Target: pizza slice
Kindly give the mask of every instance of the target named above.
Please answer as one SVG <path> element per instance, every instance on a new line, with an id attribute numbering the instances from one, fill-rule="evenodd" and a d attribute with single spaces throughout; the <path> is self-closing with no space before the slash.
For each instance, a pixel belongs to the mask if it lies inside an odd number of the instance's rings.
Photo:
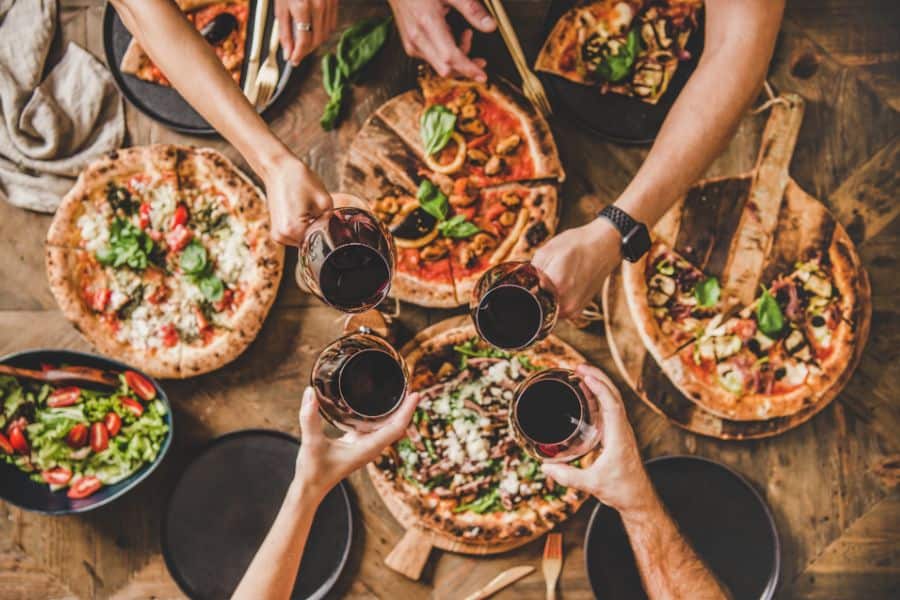
<path id="1" fill-rule="evenodd" d="M 177 0 L 177 4 L 187 18 L 210 44 L 235 82 L 239 82 L 244 61 L 249 13 L 249 0 Z M 167 87 L 171 85 L 167 78 L 159 69 L 136 40 L 132 38 L 123 56 L 120 66 L 121 72 L 132 75 L 144 81 Z"/>

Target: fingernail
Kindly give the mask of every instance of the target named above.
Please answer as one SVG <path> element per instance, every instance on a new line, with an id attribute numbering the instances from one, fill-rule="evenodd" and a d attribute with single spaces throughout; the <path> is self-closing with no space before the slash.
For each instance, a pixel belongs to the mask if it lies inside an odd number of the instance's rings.
<path id="1" fill-rule="evenodd" d="M 306 404 L 314 400 L 315 396 L 315 392 L 311 386 L 307 386 L 304 390 L 302 402 Z"/>
<path id="2" fill-rule="evenodd" d="M 282 57 L 284 61 L 288 61 L 289 59 L 290 54 L 287 48 L 283 46 L 282 49 Z"/>
<path id="3" fill-rule="evenodd" d="M 487 28 L 492 26 L 493 24 L 493 20 L 490 16 L 486 15 L 481 19 L 481 23 L 482 27 Z"/>

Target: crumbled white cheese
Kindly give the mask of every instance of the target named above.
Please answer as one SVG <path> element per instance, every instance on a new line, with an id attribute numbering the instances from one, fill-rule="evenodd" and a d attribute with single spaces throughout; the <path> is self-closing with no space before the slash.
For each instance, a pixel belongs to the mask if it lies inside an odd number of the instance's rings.
<path id="1" fill-rule="evenodd" d="M 808 373 L 807 367 L 802 363 L 797 363 L 787 362 L 785 365 L 786 373 L 784 379 L 785 383 L 792 385 L 798 385 L 804 382 Z"/>
<path id="2" fill-rule="evenodd" d="M 98 213 L 90 211 L 85 213 L 77 220 L 77 225 L 80 231 L 81 237 L 85 242 L 84 247 L 90 252 L 94 253 L 109 244 L 109 229 L 105 217 Z"/>
<path id="3" fill-rule="evenodd" d="M 249 249 L 244 238 L 243 226 L 236 221 L 229 219 L 230 226 L 221 230 L 214 238 L 213 247 L 211 255 L 216 259 L 216 273 L 224 282 L 233 283 L 247 280 L 253 271 L 253 260 Z"/>
<path id="4" fill-rule="evenodd" d="M 177 200 L 175 190 L 169 185 L 164 185 L 153 189 L 150 193 L 150 223 L 153 229 L 158 230 L 163 230 L 168 229 L 170 220 L 174 214 L 177 204 Z"/>
<path id="5" fill-rule="evenodd" d="M 509 470 L 504 476 L 499 485 L 500 489 L 505 492 L 512 495 L 517 494 L 519 490 L 519 481 L 517 473 L 513 470 Z"/>

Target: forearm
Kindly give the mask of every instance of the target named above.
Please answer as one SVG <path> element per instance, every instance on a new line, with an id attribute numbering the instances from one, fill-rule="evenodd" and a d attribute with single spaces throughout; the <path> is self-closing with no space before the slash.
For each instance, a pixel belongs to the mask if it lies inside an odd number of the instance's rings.
<path id="1" fill-rule="evenodd" d="M 181 12 L 172 0 L 111 0 L 124 24 L 182 97 L 242 154 L 254 171 L 261 176 L 270 165 L 284 157 L 288 151 L 250 104 L 233 80 L 213 50 Z"/>
<path id="2" fill-rule="evenodd" d="M 316 510 L 322 499 L 322 495 L 294 481 L 289 488 L 287 494 L 272 526 L 238 586 L 232 598 L 238 600 L 277 600 L 289 598 L 295 582 L 300 562 Z"/>
<path id="3" fill-rule="evenodd" d="M 653 500 L 639 510 L 621 512 L 622 519 L 631 544 L 646 593 L 651 600 L 691 598 L 697 600 L 721 600 L 730 598 L 729 594 L 684 538 L 654 492 Z"/>
<path id="4" fill-rule="evenodd" d="M 756 0 L 719 0 L 707 3 L 706 47 L 697 68 L 675 102 L 648 155 L 635 177 L 617 201 L 617 205 L 638 220 L 651 226 L 695 183 L 728 143 L 742 116 L 758 93 L 767 72 L 781 18 L 782 0 L 763 2 Z"/>

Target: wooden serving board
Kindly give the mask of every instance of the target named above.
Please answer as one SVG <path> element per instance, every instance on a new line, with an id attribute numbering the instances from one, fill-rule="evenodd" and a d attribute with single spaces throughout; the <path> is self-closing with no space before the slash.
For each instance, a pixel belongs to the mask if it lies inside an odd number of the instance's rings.
<path id="1" fill-rule="evenodd" d="M 603 290 L 603 308 L 606 320 L 606 333 L 613 359 L 627 383 L 646 404 L 676 425 L 692 432 L 721 439 L 757 439 L 777 435 L 800 425 L 825 408 L 843 388 L 857 366 L 868 336 L 871 316 L 870 290 L 868 277 L 842 226 L 822 203 L 805 192 L 787 173 L 803 114 L 803 100 L 795 95 L 788 95 L 785 102 L 774 105 L 763 135 L 757 165 L 749 174 L 701 181 L 670 209 L 653 231 L 653 238 L 662 240 L 706 272 L 717 276 L 726 291 L 748 305 L 758 293 L 760 284 L 770 281 L 779 274 L 791 272 L 805 250 L 812 247 L 827 247 L 835 237 L 845 238 L 844 246 L 857 267 L 856 290 L 858 300 L 853 318 L 858 328 L 858 335 L 852 358 L 839 379 L 800 411 L 792 415 L 757 421 L 735 421 L 711 414 L 688 398 L 672 384 L 643 344 L 627 302 L 620 268 L 608 278 Z"/>
<path id="2" fill-rule="evenodd" d="M 405 534 L 386 558 L 385 563 L 392 569 L 412 579 L 418 579 L 433 548 L 462 554 L 477 555 L 488 555 L 501 553 L 520 547 L 547 533 L 551 528 L 541 529 L 529 536 L 508 541 L 491 543 L 478 543 L 463 541 L 431 528 L 416 515 L 413 509 L 400 498 L 391 484 L 379 472 L 371 462 L 367 467 L 370 480 L 392 515 L 406 530 Z M 444 320 L 421 331 L 400 350 L 412 371 L 417 360 L 423 355 L 422 346 L 425 342 L 449 330 L 464 327 L 470 328 L 473 337 L 477 332 L 466 314 Z M 545 341 L 563 348 L 582 362 L 587 362 L 580 354 L 563 341 L 551 335 Z M 586 497 L 571 510 L 574 515 Z M 589 456 L 588 460 L 595 458 L 595 454 Z M 577 365 L 564 365 L 573 368 Z"/>

